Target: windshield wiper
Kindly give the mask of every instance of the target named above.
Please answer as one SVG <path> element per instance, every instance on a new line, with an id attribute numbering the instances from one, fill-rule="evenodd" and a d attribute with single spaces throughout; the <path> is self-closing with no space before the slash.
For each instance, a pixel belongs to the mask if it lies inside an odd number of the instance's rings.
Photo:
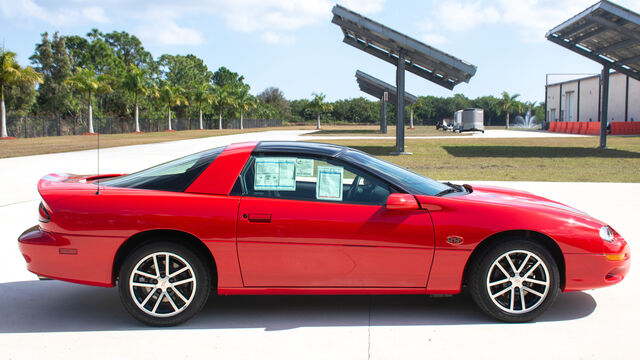
<path id="1" fill-rule="evenodd" d="M 436 196 L 441 196 L 454 192 L 466 192 L 470 193 L 474 191 L 473 190 L 471 186 L 466 184 L 462 185 L 452 184 L 454 183 L 448 182 L 444 182 L 442 183 L 450 187 L 449 189 L 446 189 L 442 191 L 435 195 Z"/>
<path id="2" fill-rule="evenodd" d="M 436 194 L 435 196 L 442 196 L 450 193 L 457 192 L 458 190 L 452 187 L 453 188 L 446 189 Z"/>
<path id="3" fill-rule="evenodd" d="M 464 191 L 464 190 L 463 186 L 458 185 L 450 182 L 444 182 L 443 184 L 447 185 L 456 190 L 457 191 Z"/>

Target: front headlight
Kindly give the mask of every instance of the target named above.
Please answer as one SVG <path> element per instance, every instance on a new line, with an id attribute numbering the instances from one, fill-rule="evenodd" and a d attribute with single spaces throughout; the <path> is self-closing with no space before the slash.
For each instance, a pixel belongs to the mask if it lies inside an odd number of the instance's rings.
<path id="1" fill-rule="evenodd" d="M 614 235 L 612 230 L 609 226 L 605 225 L 606 226 L 602 226 L 599 232 L 600 237 L 605 241 L 609 242 L 613 242 L 614 238 Z"/>

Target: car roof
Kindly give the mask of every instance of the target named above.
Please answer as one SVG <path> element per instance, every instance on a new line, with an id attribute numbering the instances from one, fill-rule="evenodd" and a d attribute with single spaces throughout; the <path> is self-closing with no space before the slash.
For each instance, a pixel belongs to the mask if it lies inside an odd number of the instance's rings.
<path id="1" fill-rule="evenodd" d="M 254 153 L 287 153 L 308 154 L 312 154 L 331 157 L 335 157 L 349 148 L 348 147 L 331 144 L 310 142 L 290 141 L 262 141 L 257 144 L 253 150 Z"/>

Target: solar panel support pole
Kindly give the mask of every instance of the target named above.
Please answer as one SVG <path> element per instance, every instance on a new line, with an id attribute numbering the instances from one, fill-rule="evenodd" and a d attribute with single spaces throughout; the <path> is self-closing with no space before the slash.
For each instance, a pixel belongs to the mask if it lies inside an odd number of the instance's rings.
<path id="1" fill-rule="evenodd" d="M 383 95 L 380 100 L 380 130 L 382 134 L 386 134 L 387 132 L 387 103 L 384 95 Z"/>
<path id="2" fill-rule="evenodd" d="M 391 154 L 396 155 L 409 155 L 412 153 L 405 152 L 404 135 L 405 137 L 404 126 L 405 123 L 404 118 L 405 88 L 405 54 L 403 50 L 401 50 L 398 55 L 397 64 L 396 82 L 397 92 L 397 98 L 396 107 L 397 113 L 396 120 L 396 150 Z"/>
<path id="3" fill-rule="evenodd" d="M 607 127 L 608 117 L 609 84 L 610 70 L 609 66 L 604 66 L 602 71 L 600 80 L 602 92 L 600 110 L 601 108 L 600 120 L 601 118 L 600 131 L 600 143 L 599 148 L 604 149 L 606 148 Z"/>
<path id="4" fill-rule="evenodd" d="M 410 129 L 414 129 L 414 112 L 412 106 L 410 109 Z"/>

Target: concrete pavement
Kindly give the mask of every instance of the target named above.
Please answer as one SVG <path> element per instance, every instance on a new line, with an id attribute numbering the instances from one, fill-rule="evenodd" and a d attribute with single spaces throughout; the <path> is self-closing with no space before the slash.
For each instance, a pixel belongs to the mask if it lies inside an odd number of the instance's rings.
<path id="1" fill-rule="evenodd" d="M 116 288 L 107 289 L 50 281 L 38 281 L 27 270 L 17 248 L 16 238 L 23 230 L 36 223 L 39 197 L 35 189 L 37 179 L 49 172 L 95 173 L 95 150 L 69 153 L 44 155 L 0 160 L 1 177 L 0 200 L 0 359 L 85 359 L 210 358 L 233 359 L 328 359 L 491 358 L 513 356 L 519 359 L 562 358 L 636 358 L 640 352 L 636 329 L 640 319 L 637 303 L 640 295 L 639 281 L 634 271 L 619 285 L 599 290 L 562 294 L 554 306 L 536 322 L 527 324 L 503 324 L 487 319 L 465 295 L 448 298 L 428 298 L 421 296 L 238 296 L 212 298 L 201 314 L 182 326 L 166 329 L 149 328 L 139 324 L 122 309 Z M 640 208 L 640 184 L 507 182 L 470 182 L 517 188 L 558 200 L 608 222 L 628 240 L 633 252 L 640 236 L 636 217 Z M 101 150 L 101 172 L 130 172 L 194 152 L 232 142 L 269 139 L 297 140 L 303 132 L 277 131 L 107 149 Z"/>

